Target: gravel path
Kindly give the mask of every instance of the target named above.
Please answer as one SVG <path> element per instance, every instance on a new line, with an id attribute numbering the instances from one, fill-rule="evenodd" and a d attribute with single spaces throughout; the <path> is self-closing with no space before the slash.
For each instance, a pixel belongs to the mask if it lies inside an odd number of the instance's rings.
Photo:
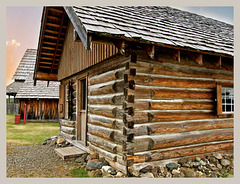
<path id="1" fill-rule="evenodd" d="M 15 146 L 7 145 L 7 177 L 12 177 L 16 178 L 21 177 L 42 177 L 46 178 L 53 177 L 55 178 L 70 177 L 70 170 L 74 168 L 74 162 L 70 160 L 64 161 L 54 152 L 54 147 L 50 147 L 46 145 L 41 145 L 19 146 Z"/>

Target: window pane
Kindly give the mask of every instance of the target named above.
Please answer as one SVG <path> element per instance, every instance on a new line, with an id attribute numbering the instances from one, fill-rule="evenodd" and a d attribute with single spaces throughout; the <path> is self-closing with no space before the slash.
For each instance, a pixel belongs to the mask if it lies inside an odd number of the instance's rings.
<path id="1" fill-rule="evenodd" d="M 226 112 L 225 105 L 223 105 L 222 108 L 222 112 Z"/>
<path id="2" fill-rule="evenodd" d="M 231 105 L 226 105 L 226 112 L 231 112 Z"/>
<path id="3" fill-rule="evenodd" d="M 234 108 L 233 109 L 234 103 L 234 92 L 233 88 L 222 88 L 222 112 L 233 112 Z"/>

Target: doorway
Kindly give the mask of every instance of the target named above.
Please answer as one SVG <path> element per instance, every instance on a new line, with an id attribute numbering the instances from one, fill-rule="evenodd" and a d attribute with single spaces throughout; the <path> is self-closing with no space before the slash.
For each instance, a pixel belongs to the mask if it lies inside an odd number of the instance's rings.
<path id="1" fill-rule="evenodd" d="M 85 77 L 78 80 L 78 105 L 77 110 L 78 108 L 77 127 L 77 141 L 83 145 L 86 146 L 86 142 L 87 128 L 87 81 L 86 77 Z"/>

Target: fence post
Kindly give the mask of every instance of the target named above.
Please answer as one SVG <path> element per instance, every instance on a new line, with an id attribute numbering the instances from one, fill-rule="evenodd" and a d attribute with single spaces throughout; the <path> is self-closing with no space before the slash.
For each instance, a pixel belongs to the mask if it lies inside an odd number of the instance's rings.
<path id="1" fill-rule="evenodd" d="M 26 106 L 28 105 L 24 104 L 24 125 L 26 122 Z"/>

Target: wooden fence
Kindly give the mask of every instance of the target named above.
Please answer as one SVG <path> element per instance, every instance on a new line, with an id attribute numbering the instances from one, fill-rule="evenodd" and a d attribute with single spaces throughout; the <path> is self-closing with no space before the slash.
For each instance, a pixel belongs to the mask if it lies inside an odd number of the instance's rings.
<path id="1" fill-rule="evenodd" d="M 7 103 L 6 106 L 6 110 L 7 114 L 18 114 L 18 107 L 19 107 L 18 103 Z"/>

